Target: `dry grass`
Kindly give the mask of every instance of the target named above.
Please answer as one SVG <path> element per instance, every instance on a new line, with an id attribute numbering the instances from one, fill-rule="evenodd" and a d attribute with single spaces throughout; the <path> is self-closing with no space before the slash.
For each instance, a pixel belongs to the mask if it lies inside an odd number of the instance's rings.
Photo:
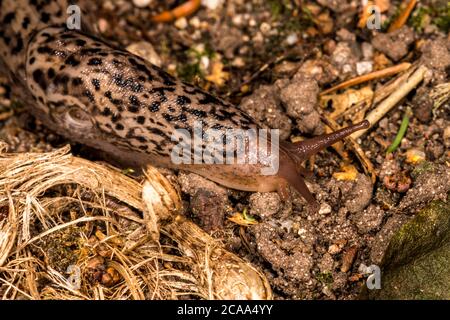
<path id="1" fill-rule="evenodd" d="M 204 299 L 231 298 L 271 298 L 271 291 L 266 279 L 251 265 L 229 252 L 195 225 L 178 215 L 181 206 L 178 195 L 169 183 L 156 169 L 149 167 L 146 173 L 147 179 L 143 185 L 114 169 L 72 156 L 68 147 L 48 153 L 7 154 L 3 144 L 0 149 L 0 298 L 5 299 L 170 299 L 198 297 Z"/>

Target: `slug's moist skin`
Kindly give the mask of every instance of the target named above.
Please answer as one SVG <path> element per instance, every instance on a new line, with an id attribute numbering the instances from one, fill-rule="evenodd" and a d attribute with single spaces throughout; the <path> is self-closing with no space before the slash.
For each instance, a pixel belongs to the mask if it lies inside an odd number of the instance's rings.
<path id="1" fill-rule="evenodd" d="M 258 129 L 256 122 L 240 109 L 189 84 L 178 80 L 147 61 L 100 39 L 96 34 L 92 17 L 87 12 L 85 1 L 47 0 L 0 0 L 0 65 L 3 72 L 8 74 L 16 93 L 26 104 L 33 115 L 51 129 L 71 140 L 102 150 L 112 157 L 129 165 L 140 166 L 151 164 L 194 172 L 227 187 L 241 190 L 265 192 L 278 191 L 283 198 L 288 195 L 288 184 L 292 186 L 306 199 L 313 209 L 317 211 L 318 205 L 306 186 L 302 177 L 308 173 L 300 164 L 305 159 L 359 129 L 367 128 L 369 124 L 365 121 L 333 133 L 294 144 L 286 142 L 281 143 L 278 157 L 279 169 L 277 174 L 268 176 L 260 174 L 266 159 L 262 159 L 256 164 L 192 164 L 174 165 L 170 156 L 174 143 L 171 138 L 176 129 L 185 129 L 192 133 L 194 123 L 201 123 L 204 131 L 211 129 Z M 70 30 L 66 29 L 67 9 L 73 3 L 81 8 L 82 30 Z"/>

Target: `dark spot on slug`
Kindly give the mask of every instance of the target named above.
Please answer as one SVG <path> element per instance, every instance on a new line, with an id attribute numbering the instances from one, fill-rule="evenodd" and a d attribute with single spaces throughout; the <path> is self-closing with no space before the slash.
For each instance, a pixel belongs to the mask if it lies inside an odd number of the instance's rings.
<path id="1" fill-rule="evenodd" d="M 145 122 L 145 117 L 143 116 L 139 116 L 136 118 L 136 122 L 140 124 L 144 124 Z"/>
<path id="2" fill-rule="evenodd" d="M 99 80 L 94 78 L 93 80 L 92 78 L 92 82 L 91 80 L 93 87 L 94 85 L 95 90 L 99 91 L 100 89 L 100 82 Z"/>
<path id="3" fill-rule="evenodd" d="M 47 75 L 49 79 L 50 79 L 54 78 L 55 74 L 55 70 L 53 68 L 49 68 L 47 72 Z"/>
<path id="4" fill-rule="evenodd" d="M 181 106 L 184 106 L 191 103 L 191 99 L 186 96 L 178 96 L 176 100 L 176 103 Z"/>
<path id="5" fill-rule="evenodd" d="M 53 52 L 53 51 L 50 47 L 46 46 L 42 46 L 37 49 L 37 52 L 41 54 L 52 54 Z"/>
<path id="6" fill-rule="evenodd" d="M 197 117 L 198 119 L 205 118 L 207 117 L 207 113 L 205 111 L 196 109 L 191 109 L 183 107 L 183 111 L 184 110 L 189 113 Z"/>
<path id="7" fill-rule="evenodd" d="M 86 41 L 81 39 L 77 39 L 75 42 L 77 46 L 82 47 L 86 45 Z"/>
<path id="8" fill-rule="evenodd" d="M 7 14 L 6 14 L 3 20 L 4 25 L 5 24 L 9 24 L 14 20 L 16 15 L 15 16 L 15 12 L 11 12 Z"/>
<path id="9" fill-rule="evenodd" d="M 137 113 L 139 111 L 139 107 L 134 105 L 129 105 L 128 107 L 128 111 L 133 113 Z"/>
<path id="10" fill-rule="evenodd" d="M 41 21 L 44 23 L 48 23 L 50 19 L 50 17 L 51 17 L 49 13 L 44 11 L 44 12 L 41 13 Z"/>
<path id="11" fill-rule="evenodd" d="M 112 114 L 110 113 L 112 113 L 110 108 L 106 107 L 105 107 L 102 112 L 101 112 L 103 116 L 108 116 Z"/>
<path id="12" fill-rule="evenodd" d="M 65 64 L 73 66 L 76 66 L 80 64 L 80 61 L 76 59 L 74 55 L 69 56 L 65 61 Z"/>
<path id="13" fill-rule="evenodd" d="M 154 102 L 149 106 L 149 110 L 152 112 L 158 112 L 160 108 L 160 103 L 155 101 L 156 102 Z"/>
<path id="14" fill-rule="evenodd" d="M 207 93 L 203 92 L 202 91 L 203 97 L 203 98 L 199 100 L 199 103 L 202 104 L 211 104 L 220 105 L 224 106 L 224 103 L 222 101 L 215 97 Z"/>
<path id="15" fill-rule="evenodd" d="M 90 90 L 85 90 L 83 93 L 83 95 L 87 97 L 91 102 L 94 102 L 95 101 L 94 96 Z"/>
<path id="16" fill-rule="evenodd" d="M 88 65 L 93 66 L 97 66 L 102 64 L 102 60 L 98 58 L 92 58 L 88 61 Z"/>
<path id="17" fill-rule="evenodd" d="M 176 120 L 176 117 L 166 113 L 163 113 L 162 116 L 167 120 L 165 121 L 172 122 L 175 118 Z"/>
<path id="18" fill-rule="evenodd" d="M 117 114 L 113 114 L 111 117 L 111 121 L 114 123 L 115 123 L 119 120 L 121 119 L 121 114 L 119 113 L 115 113 Z"/>
<path id="19" fill-rule="evenodd" d="M 41 88 L 41 89 L 45 91 L 47 88 L 47 83 L 45 79 L 44 73 L 39 69 L 38 69 L 33 72 L 33 79 Z"/>
<path id="20" fill-rule="evenodd" d="M 18 34 L 16 38 L 17 40 L 16 45 L 11 51 L 11 52 L 13 55 L 17 54 L 22 50 L 24 46 L 23 41 L 19 34 Z"/>
<path id="21" fill-rule="evenodd" d="M 29 25 L 30 21 L 30 19 L 27 15 L 26 18 L 25 16 L 22 22 L 22 27 L 23 29 L 27 29 Z"/>
<path id="22" fill-rule="evenodd" d="M 99 53 L 102 49 L 98 48 L 85 48 L 80 50 L 80 55 L 87 55 Z"/>
<path id="23" fill-rule="evenodd" d="M 140 104 L 140 103 L 137 97 L 133 95 L 132 94 L 129 98 L 130 104 L 132 104 L 134 106 L 139 106 Z"/>
<path id="24" fill-rule="evenodd" d="M 76 77 L 72 79 L 72 83 L 74 86 L 78 86 L 82 84 L 83 82 L 83 81 L 80 77 Z"/>

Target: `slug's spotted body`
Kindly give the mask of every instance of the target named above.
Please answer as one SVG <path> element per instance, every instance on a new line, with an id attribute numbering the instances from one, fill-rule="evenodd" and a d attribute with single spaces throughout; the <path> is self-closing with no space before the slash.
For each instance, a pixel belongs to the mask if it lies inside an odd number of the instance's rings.
<path id="1" fill-rule="evenodd" d="M 232 188 L 250 191 L 279 191 L 285 195 L 288 183 L 292 185 L 312 204 L 317 204 L 304 183 L 302 176 L 305 172 L 299 164 L 305 158 L 356 130 L 365 127 L 366 123 L 351 127 L 330 135 L 320 137 L 298 144 L 284 144 L 279 156 L 280 168 L 278 174 L 271 176 L 261 175 L 264 159 L 257 164 L 213 165 L 204 164 L 186 165 L 173 165 L 170 156 L 174 143 L 171 138 L 176 129 L 185 129 L 192 133 L 194 123 L 201 123 L 204 132 L 209 129 L 258 129 L 257 124 L 246 114 L 239 109 L 189 84 L 179 81 L 148 62 L 128 52 L 115 47 L 94 36 L 88 14 L 84 13 L 82 17 L 86 25 L 82 31 L 65 29 L 66 9 L 73 2 L 83 7 L 81 1 L 11 0 L 0 0 L 0 37 L 2 66 L 6 69 L 35 116 L 51 129 L 70 139 L 105 151 L 114 157 L 130 164 L 142 166 L 148 163 L 192 171 Z"/>
<path id="2" fill-rule="evenodd" d="M 72 31 L 56 28 L 46 28 L 37 34 L 28 49 L 26 71 L 28 85 L 41 109 L 50 117 L 57 131 L 71 124 L 75 127 L 71 134 L 79 135 L 76 140 L 99 147 L 95 141 L 108 142 L 118 147 L 169 159 L 172 144 L 171 137 L 175 129 L 191 129 L 195 121 L 202 122 L 204 130 L 212 128 L 248 128 L 256 126 L 249 117 L 238 109 L 189 84 L 178 81 L 160 69 L 129 53 L 113 47 L 98 39 Z M 67 109 L 71 110 L 69 117 L 74 121 L 68 122 Z M 100 140 L 96 136 L 103 136 Z"/>

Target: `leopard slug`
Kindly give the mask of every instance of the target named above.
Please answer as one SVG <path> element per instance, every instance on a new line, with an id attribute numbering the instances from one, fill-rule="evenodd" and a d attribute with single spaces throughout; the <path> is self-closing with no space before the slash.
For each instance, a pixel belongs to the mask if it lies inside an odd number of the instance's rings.
<path id="1" fill-rule="evenodd" d="M 319 206 L 303 180 L 309 172 L 301 166 L 301 162 L 321 150 L 356 131 L 368 127 L 369 123 L 365 121 L 322 136 L 296 143 L 281 142 L 277 158 L 279 164 L 277 173 L 270 175 L 261 174 L 261 169 L 268 164 L 261 158 L 256 163 L 208 164 L 174 164 L 170 156 L 175 144 L 172 137 L 175 130 L 186 130 L 192 133 L 195 123 L 202 123 L 202 134 L 209 129 L 223 130 L 233 129 L 250 130 L 259 128 L 258 124 L 242 110 L 188 83 L 182 82 L 145 60 L 103 40 L 97 35 L 87 1 L 52 0 L 0 0 L 0 69 L 6 73 L 13 85 L 13 90 L 28 107 L 30 112 L 47 127 L 72 141 L 93 147 L 127 164 L 141 167 L 150 164 L 194 172 L 227 187 L 240 190 L 265 192 L 278 191 L 283 198 L 288 197 L 288 185 L 292 186 L 304 197 L 315 211 Z M 81 30 L 72 30 L 67 27 L 67 8 L 75 3 L 81 10 Z M 258 143 L 259 149 L 265 143 Z"/>

